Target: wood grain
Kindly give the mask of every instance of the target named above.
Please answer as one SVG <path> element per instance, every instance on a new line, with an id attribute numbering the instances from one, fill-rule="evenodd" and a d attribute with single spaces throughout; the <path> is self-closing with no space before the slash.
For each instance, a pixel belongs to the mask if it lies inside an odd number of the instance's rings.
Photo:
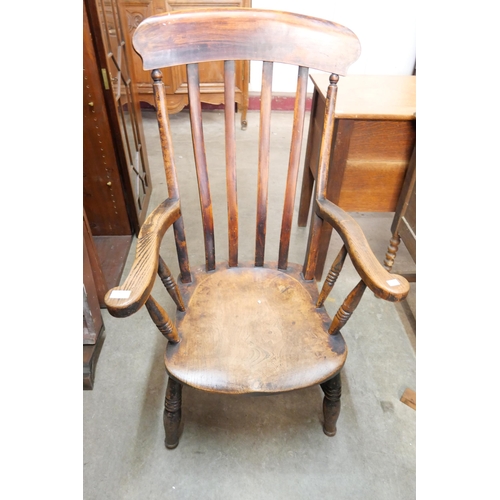
<path id="1" fill-rule="evenodd" d="M 212 271 L 215 267 L 215 252 L 214 229 L 213 213 L 208 173 L 202 121 L 201 105 L 199 83 L 199 70 L 197 64 L 187 64 L 189 99 L 190 116 L 193 146 L 201 209 L 204 237 L 206 268 Z"/>
<path id="2" fill-rule="evenodd" d="M 153 16 L 143 21 L 136 30 L 133 37 L 133 46 L 142 57 L 144 70 L 193 63 L 229 60 L 248 60 L 271 61 L 309 67 L 322 71 L 344 75 L 349 67 L 360 55 L 360 45 L 356 36 L 348 29 L 330 21 L 297 14 L 257 9 L 201 9 L 194 12 L 186 11 Z M 276 43 L 277 38 L 286 39 L 286 43 Z"/>
<path id="3" fill-rule="evenodd" d="M 415 410 L 416 410 L 416 392 L 411 389 L 407 388 L 406 388 L 400 400 L 402 402 L 411 408 Z"/>
<path id="4" fill-rule="evenodd" d="M 261 108 L 260 115 L 259 144 L 258 173 L 258 183 L 257 206 L 255 258 L 255 266 L 263 266 L 265 255 L 265 246 L 267 215 L 268 193 L 269 166 L 271 114 L 272 94 L 272 78 L 273 64 L 269 62 L 264 62 L 262 72 Z"/>
<path id="5" fill-rule="evenodd" d="M 287 265 L 291 232 L 292 219 L 295 200 L 303 133 L 306 103 L 308 68 L 303 67 L 299 67 L 297 87 L 294 109 L 294 118 L 289 162 L 286 185 L 280 240 L 278 264 L 279 269 L 286 269 Z"/>
<path id="6" fill-rule="evenodd" d="M 373 253 L 367 240 L 357 222 L 348 214 L 328 200 L 323 199 L 316 202 L 316 207 L 320 216 L 332 225 L 344 242 L 354 266 L 364 282 L 378 297 L 394 302 L 400 301 L 406 297 L 409 291 L 409 283 L 401 276 L 389 273 L 379 262 Z"/>
<path id="7" fill-rule="evenodd" d="M 234 122 L 235 118 L 234 100 L 235 92 L 235 86 L 234 82 L 235 74 L 235 65 L 234 61 L 224 61 L 224 67 L 225 89 L 225 141 L 226 163 L 226 182 L 227 198 L 228 220 L 228 233 L 229 265 L 235 268 L 238 264 L 238 213 L 237 190 L 236 161 L 236 151 L 235 128 Z"/>
<path id="8" fill-rule="evenodd" d="M 177 326 L 181 342 L 167 347 L 166 360 L 167 371 L 181 382 L 200 389 L 224 393 L 272 393 L 307 387 L 327 380 L 341 369 L 347 353 L 342 336 L 328 336 L 330 319 L 324 308 L 315 308 L 319 290 L 314 282 L 305 282 L 300 276 L 300 265 L 289 264 L 287 272 L 279 271 L 276 263 L 267 267 L 244 267 L 232 268 L 218 263 L 216 273 L 207 273 L 201 268 L 195 270 L 193 284 L 180 284 L 180 289 L 187 306 L 186 313 L 177 312 Z"/>
<path id="9" fill-rule="evenodd" d="M 123 284 L 108 291 L 105 297 L 105 302 L 110 314 L 116 317 L 125 317 L 131 315 L 144 305 L 152 290 L 158 269 L 159 249 L 162 239 L 166 231 L 180 216 L 180 204 L 178 200 L 171 200 L 167 199 L 150 214 L 144 223 L 138 237 L 134 262 L 128 276 Z M 110 298 L 114 290 L 130 291 L 129 298 Z"/>

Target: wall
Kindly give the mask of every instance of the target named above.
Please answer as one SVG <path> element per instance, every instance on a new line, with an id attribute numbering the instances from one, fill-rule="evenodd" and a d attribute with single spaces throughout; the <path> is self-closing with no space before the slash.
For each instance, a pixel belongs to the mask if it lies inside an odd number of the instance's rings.
<path id="1" fill-rule="evenodd" d="M 266 9 L 289 11 L 330 20 L 346 26 L 356 34 L 361 42 L 362 52 L 360 59 L 349 69 L 349 74 L 412 74 L 414 68 L 416 51 L 415 46 L 415 2 L 407 0 L 380 0 L 376 2 L 367 0 L 252 0 L 252 7 Z M 273 77 L 273 92 L 294 92 L 296 83 L 296 69 L 277 64 Z M 260 92 L 261 76 L 261 64 L 252 62 L 249 88 L 251 92 Z"/>

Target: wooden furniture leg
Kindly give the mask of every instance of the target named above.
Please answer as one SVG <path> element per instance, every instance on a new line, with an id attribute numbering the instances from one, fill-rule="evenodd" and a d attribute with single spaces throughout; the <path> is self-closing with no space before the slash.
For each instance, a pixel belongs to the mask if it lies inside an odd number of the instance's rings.
<path id="1" fill-rule="evenodd" d="M 165 443 L 166 448 L 171 449 L 176 448 L 179 442 L 180 432 L 182 397 L 182 385 L 174 379 L 169 378 L 166 393 L 164 415 Z"/>
<path id="2" fill-rule="evenodd" d="M 339 373 L 329 380 L 320 385 L 324 393 L 323 408 L 324 419 L 323 430 L 326 435 L 331 437 L 335 435 L 337 430 L 336 425 L 340 412 L 341 406 L 341 377 Z"/>

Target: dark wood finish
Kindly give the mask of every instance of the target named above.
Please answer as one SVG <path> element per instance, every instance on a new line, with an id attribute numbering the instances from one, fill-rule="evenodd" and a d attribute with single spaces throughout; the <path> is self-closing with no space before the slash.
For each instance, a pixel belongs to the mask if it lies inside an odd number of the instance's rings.
<path id="1" fill-rule="evenodd" d="M 328 274 L 325 280 L 319 297 L 316 306 L 321 307 L 333 288 L 335 283 L 339 276 L 343 266 L 345 259 L 347 255 L 347 248 L 343 245 L 332 265 Z"/>
<path id="2" fill-rule="evenodd" d="M 335 128 L 329 165 L 326 198 L 347 211 L 394 211 L 415 141 L 415 76 L 365 76 L 353 75 L 340 80 L 335 116 Z M 327 96 L 325 90 L 327 79 L 326 75 L 315 74 L 310 76 L 315 86 L 312 105 L 307 150 L 303 174 L 298 221 L 299 226 L 306 226 L 311 203 L 311 197 L 321 155 L 320 148 L 324 127 L 323 118 Z M 317 281 L 321 279 L 331 235 L 331 226 L 324 225 L 321 232 L 315 275 Z"/>
<path id="3" fill-rule="evenodd" d="M 103 296 L 102 304 L 104 304 L 104 296 L 109 288 L 119 285 L 122 275 L 130 250 L 133 240 L 133 235 L 124 235 L 122 236 L 117 235 L 113 236 L 94 236 L 93 239 L 95 245 L 96 251 L 105 281 L 107 285 L 104 291 Z"/>
<path id="4" fill-rule="evenodd" d="M 98 285 L 95 276 L 102 280 L 102 274 L 96 261 L 95 250 L 89 228 L 84 215 L 83 228 L 83 389 L 93 389 L 97 361 L 105 336 L 105 327 L 100 309 Z"/>
<path id="5" fill-rule="evenodd" d="M 287 267 L 291 230 L 293 211 L 295 200 L 297 182 L 303 133 L 306 107 L 308 68 L 304 67 L 299 67 L 297 89 L 294 110 L 294 119 L 289 164 L 286 184 L 286 188 L 282 221 L 279 252 L 278 265 L 279 269 L 286 270 Z"/>
<path id="6" fill-rule="evenodd" d="M 172 140 L 165 96 L 162 72 L 159 70 L 153 70 L 151 74 L 153 81 L 154 95 L 163 156 L 165 175 L 166 175 L 168 195 L 170 199 L 179 199 L 179 194 L 178 183 L 175 168 Z M 183 220 L 181 216 L 174 223 L 174 230 L 175 240 L 181 275 L 182 282 L 189 282 L 191 279 L 188 254 L 187 250 Z"/>
<path id="7" fill-rule="evenodd" d="M 152 70 L 169 197 L 147 219 L 139 236 L 135 262 L 125 283 L 106 294 L 106 303 L 111 314 L 118 317 L 128 316 L 145 304 L 160 329 L 169 339 L 164 362 L 169 376 L 165 414 L 166 445 L 170 448 L 177 446 L 180 433 L 181 387 L 185 385 L 211 392 L 231 394 L 272 394 L 321 384 L 325 394 L 324 410 L 326 435 L 333 435 L 340 408 L 340 372 L 345 362 L 347 350 L 339 329 L 358 304 L 365 286 L 380 297 L 392 301 L 402 300 L 408 292 L 408 283 L 401 277 L 390 274 L 375 258 L 360 228 L 349 215 L 326 199 L 330 150 L 335 130 L 334 112 L 337 82 L 359 55 L 359 42 L 351 31 L 334 23 L 301 15 L 253 9 L 221 9 L 181 12 L 153 17 L 143 22 L 135 31 L 134 44 L 144 61 L 144 67 Z M 156 271 L 165 278 L 167 289 L 172 290 L 170 274 L 158 253 L 161 239 L 169 226 L 182 223 L 172 143 L 161 73 L 153 66 L 164 67 L 187 64 L 192 135 L 205 241 L 206 263 L 190 270 L 183 231 L 177 249 L 180 268 L 179 290 L 184 308 L 178 308 L 174 328 L 161 306 L 150 296 Z M 238 262 L 238 211 L 236 185 L 234 114 L 229 101 L 234 98 L 233 76 L 237 60 L 257 59 L 263 61 L 258 174 L 255 258 L 253 263 Z M 331 72 L 324 122 L 324 134 L 309 242 L 303 266 L 288 261 L 291 216 L 293 208 L 304 118 L 307 75 L 310 67 Z M 226 187 L 228 195 L 229 261 L 215 264 L 212 209 L 202 126 L 199 65 L 213 61 L 225 60 L 226 82 L 225 142 L 226 146 Z M 278 262 L 265 261 L 265 246 L 267 214 L 272 85 L 273 63 L 298 64 L 297 93 L 280 240 Z M 330 335 L 331 320 L 322 304 L 347 253 L 361 277 L 360 284 L 344 303 L 340 318 Z M 322 226 L 330 224 L 345 242 L 320 299 L 314 275 Z"/>
<path id="8" fill-rule="evenodd" d="M 356 287 L 351 292 L 338 310 L 334 318 L 328 331 L 332 335 L 337 335 L 347 322 L 358 305 L 366 288 L 366 284 L 361 280 Z"/>
<path id="9" fill-rule="evenodd" d="M 135 259 L 131 271 L 123 284 L 108 291 L 105 297 L 106 305 L 111 314 L 117 317 L 126 317 L 135 312 L 145 304 L 150 295 L 158 269 L 160 242 L 167 229 L 180 217 L 180 202 L 167 199 L 152 212 L 142 227 L 137 240 Z M 119 293 L 124 291 L 126 296 L 122 298 L 123 293 Z"/>
<path id="10" fill-rule="evenodd" d="M 105 294 L 109 288 L 107 279 L 103 270 L 97 246 L 92 235 L 88 220 L 84 210 L 83 217 L 83 230 L 84 252 L 87 256 L 89 268 L 91 269 L 93 282 L 95 286 L 98 301 L 101 308 L 105 307 L 104 298 Z M 84 274 L 85 272 L 85 265 L 84 267 Z M 84 283 L 85 281 L 85 274 L 84 276 Z"/>
<path id="11" fill-rule="evenodd" d="M 236 161 L 236 151 L 235 128 L 234 124 L 235 116 L 234 106 L 225 106 L 225 138 L 226 160 L 226 181 L 227 197 L 228 219 L 228 240 L 229 256 L 228 260 L 231 267 L 236 267 L 238 264 L 238 213 L 237 190 Z M 225 102 L 234 102 L 235 96 L 235 87 L 234 83 L 235 65 L 234 61 L 225 61 L 224 71 L 225 77 Z"/>
<path id="12" fill-rule="evenodd" d="M 257 216 L 256 223 L 256 236 L 255 265 L 262 267 L 264 263 L 265 253 L 265 246 L 267 215 L 268 193 L 269 165 L 270 131 L 271 121 L 272 87 L 272 76 L 273 64 L 268 61 L 263 61 L 262 78 L 261 106 L 260 115 L 259 146 L 258 177 Z"/>
<path id="13" fill-rule="evenodd" d="M 178 445 L 181 433 L 182 401 L 182 385 L 171 377 L 169 377 L 166 391 L 164 415 L 165 443 L 166 448 L 173 449 Z"/>
<path id="14" fill-rule="evenodd" d="M 121 173 L 121 163 L 115 150 L 114 135 L 102 81 L 101 67 L 97 55 L 97 49 L 93 44 L 100 39 L 96 34 L 96 30 L 92 30 L 87 14 L 87 3 L 95 9 L 95 3 L 84 1 L 83 32 L 83 169 L 83 200 L 84 208 L 93 235 L 121 235 L 132 234 L 133 230 L 129 217 L 126 195 L 122 188 Z"/>
<path id="15" fill-rule="evenodd" d="M 83 345 L 83 390 L 91 390 L 94 388 L 97 366 L 102 347 L 105 339 L 105 327 L 103 324 L 98 334 L 94 344 Z"/>
<path id="16" fill-rule="evenodd" d="M 84 238 L 83 253 L 83 344 L 95 344 L 99 332 L 103 325 L 103 321 L 101 313 L 97 288 L 94 280 L 92 267 L 86 241 Z"/>
<path id="17" fill-rule="evenodd" d="M 199 83 L 199 72 L 197 64 L 187 64 L 190 116 L 193 145 L 200 201 L 202 212 L 202 219 L 204 236 L 206 263 L 207 271 L 215 269 L 215 253 L 214 230 L 213 214 L 208 175 L 202 123 L 201 106 Z"/>
<path id="18" fill-rule="evenodd" d="M 166 339 L 170 342 L 177 343 L 179 342 L 179 338 L 177 330 L 166 312 L 151 295 L 150 295 L 145 304 L 149 313 L 151 318 L 159 330 Z"/>
<path id="19" fill-rule="evenodd" d="M 123 25 L 128 27 L 126 40 L 127 46 L 133 54 L 131 71 L 137 84 L 140 100 L 155 106 L 152 87 L 149 73 L 143 69 L 140 57 L 133 52 L 132 39 L 135 30 L 142 20 L 152 15 L 183 10 L 203 8 L 236 7 L 251 8 L 252 4 L 251 0 L 119 0 L 120 11 Z M 203 103 L 215 104 L 223 104 L 225 100 L 223 60 L 204 63 L 200 66 L 200 98 Z M 173 113 L 180 111 L 188 104 L 186 67 L 183 65 L 165 68 L 165 94 L 168 112 Z M 248 61 L 237 61 L 234 74 L 235 98 L 230 102 L 236 102 L 241 115 L 241 126 L 244 130 L 247 125 L 247 114 L 249 99 L 248 87 L 250 72 L 250 67 Z"/>
<path id="20" fill-rule="evenodd" d="M 125 35 L 119 15 L 117 0 L 84 0 L 84 7 L 88 21 L 89 34 L 84 36 L 84 177 L 84 204 L 94 236 L 138 234 L 141 225 L 145 219 L 151 192 L 149 168 L 136 85 L 130 73 L 129 64 L 130 55 L 124 39 Z M 94 61 L 87 60 L 87 54 L 93 51 Z M 89 90 L 85 85 L 92 80 Z"/>
<path id="21" fill-rule="evenodd" d="M 179 285 L 187 308 L 185 313 L 178 312 L 176 320 L 181 343 L 167 347 L 166 362 L 169 373 L 182 383 L 203 390 L 235 394 L 250 393 L 275 393 L 319 384 L 341 369 L 347 355 L 343 338 L 327 334 L 330 319 L 324 308 L 315 308 L 319 290 L 314 282 L 305 282 L 300 276 L 301 267 L 290 263 L 286 271 L 278 270 L 275 262 L 267 267 L 254 267 L 250 264 L 231 269 L 226 263 L 219 263 L 215 273 L 205 273 L 201 267 L 193 272 L 193 283 Z"/>
<path id="22" fill-rule="evenodd" d="M 170 270 L 162 258 L 159 255 L 158 270 L 158 274 L 168 293 L 169 293 L 177 307 L 177 310 L 181 311 L 185 311 L 185 306 L 178 287 L 173 278 Z"/>
<path id="23" fill-rule="evenodd" d="M 414 262 L 416 262 L 416 147 L 413 152 L 398 202 L 391 228 L 392 236 L 384 263 L 385 268 L 390 271 L 392 269 L 396 255 L 401 239 L 402 239 Z M 411 275 L 410 280 L 415 281 L 415 276 Z"/>
<path id="24" fill-rule="evenodd" d="M 323 430 L 326 435 L 330 437 L 334 436 L 337 430 L 336 425 L 340 413 L 341 405 L 341 375 L 339 373 L 328 381 L 320 385 L 325 395 L 323 402 L 323 411 L 324 417 Z"/>
<path id="25" fill-rule="evenodd" d="M 295 14 L 256 9 L 227 9 L 221 8 L 179 12 L 175 14 L 153 16 L 143 21 L 134 34 L 133 45 L 142 58 L 144 69 L 153 69 L 176 65 L 226 60 L 248 60 L 271 61 L 307 67 L 344 76 L 351 62 L 360 56 L 360 44 L 351 31 L 340 25 L 312 17 L 302 16 L 299 25 Z M 282 35 L 286 32 L 286 43 L 276 44 L 276 38 Z M 317 47 L 328 47 L 328 55 Z M 220 36 L 223 29 L 224 35 Z"/>

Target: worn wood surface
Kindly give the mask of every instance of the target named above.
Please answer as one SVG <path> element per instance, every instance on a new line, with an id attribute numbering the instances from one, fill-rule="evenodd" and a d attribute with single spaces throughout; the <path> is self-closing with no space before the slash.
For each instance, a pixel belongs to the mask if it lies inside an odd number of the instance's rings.
<path id="1" fill-rule="evenodd" d="M 361 280 L 346 298 L 338 310 L 334 318 L 328 331 L 332 335 L 337 335 L 350 318 L 352 314 L 359 304 L 360 301 L 366 288 L 366 284 Z"/>
<path id="2" fill-rule="evenodd" d="M 178 12 L 174 15 L 168 14 L 150 17 L 142 22 L 134 33 L 133 44 L 138 53 L 142 56 L 144 69 L 153 69 L 182 64 L 229 60 L 248 60 L 271 61 L 309 67 L 322 71 L 343 75 L 354 60 L 358 59 L 361 49 L 357 37 L 348 29 L 340 25 L 325 20 L 283 12 L 255 9 L 221 9 L 201 9 L 194 12 Z M 279 37 L 284 43 L 276 43 Z"/>
<path id="3" fill-rule="evenodd" d="M 263 62 L 260 118 L 259 141 L 258 174 L 258 183 L 257 206 L 256 229 L 255 262 L 255 266 L 263 266 L 265 255 L 265 245 L 267 216 L 268 194 L 269 164 L 271 115 L 272 93 L 272 79 L 273 63 L 266 61 Z"/>
<path id="4" fill-rule="evenodd" d="M 326 198 L 347 211 L 361 211 L 390 212 L 395 210 L 415 141 L 416 130 L 415 123 L 415 88 L 416 80 L 415 76 L 349 75 L 339 80 L 335 116 L 335 128 L 332 143 L 332 153 L 329 159 Z M 324 114 L 327 101 L 328 75 L 312 72 L 311 77 L 314 84 L 313 103 L 301 191 L 298 222 L 299 226 L 305 226 L 310 212 L 310 201 L 321 155 L 320 149 L 324 128 Z M 316 279 L 321 280 L 331 236 L 330 225 L 322 225 L 315 275 Z"/>
<path id="5" fill-rule="evenodd" d="M 308 68 L 303 67 L 299 67 L 296 95 L 294 109 L 294 118 L 288 170 L 281 229 L 278 263 L 279 269 L 286 269 L 287 267 L 293 212 L 294 207 L 301 151 L 306 105 Z"/>
<path id="6" fill-rule="evenodd" d="M 235 118 L 235 110 L 233 105 L 234 101 L 235 90 L 234 79 L 235 65 L 234 61 L 224 61 L 225 95 L 225 101 L 226 105 L 224 109 L 225 117 L 225 143 L 226 165 L 226 179 L 228 222 L 228 232 L 229 264 L 232 268 L 238 265 L 238 213 L 237 190 L 236 161 L 236 151 L 235 128 L 234 122 Z"/>
<path id="7" fill-rule="evenodd" d="M 400 301 L 406 297 L 409 291 L 409 283 L 401 276 L 391 274 L 381 265 L 371 249 L 358 223 L 344 211 L 326 199 L 316 201 L 316 205 L 319 216 L 332 225 L 342 239 L 348 251 L 351 261 L 364 282 L 378 297 L 394 302 Z"/>
<path id="8" fill-rule="evenodd" d="M 140 100 L 154 106 L 154 100 L 149 72 L 143 70 L 142 61 L 133 49 L 132 38 L 139 21 L 155 14 L 195 8 L 210 8 L 223 6 L 224 4 L 236 7 L 252 7 L 252 0 L 178 0 L 123 0 L 118 0 L 122 24 L 127 27 L 125 40 L 127 48 L 132 55 L 130 70 L 137 85 Z M 205 62 L 200 67 L 201 100 L 205 103 L 216 104 L 225 103 L 223 65 L 223 61 Z M 173 113 L 179 112 L 188 104 L 186 67 L 182 65 L 165 69 L 165 95 L 168 112 Z M 248 101 L 249 61 L 237 61 L 236 65 L 235 82 L 236 91 L 235 100 L 241 113 L 242 128 L 246 126 L 246 116 L 248 108 Z"/>
<path id="9" fill-rule="evenodd" d="M 180 215 L 180 202 L 167 199 L 150 214 L 143 225 L 139 234 L 137 242 L 135 258 L 131 271 L 123 284 L 108 291 L 105 297 L 106 306 L 112 315 L 118 317 L 125 317 L 131 315 L 144 305 L 150 295 L 158 269 L 159 249 L 162 237 L 167 230 Z M 127 298 L 113 298 L 113 291 L 120 291 L 131 292 Z"/>
<path id="10" fill-rule="evenodd" d="M 360 228 L 346 213 L 327 201 L 329 156 L 335 131 L 335 107 L 336 83 L 360 54 L 359 41 L 350 30 L 330 22 L 296 14 L 251 9 L 215 9 L 173 13 L 152 17 L 140 24 L 134 35 L 134 45 L 143 58 L 145 69 L 152 69 L 160 132 L 169 197 L 148 219 L 139 237 L 135 260 L 130 275 L 116 291 L 131 290 L 129 299 L 106 299 L 107 306 L 114 316 L 127 316 L 145 304 L 157 325 L 169 340 L 165 355 L 165 364 L 169 376 L 165 412 L 166 446 L 176 447 L 180 432 L 181 384 L 209 391 L 232 394 L 270 394 L 322 384 L 326 399 L 324 404 L 325 432 L 332 436 L 340 407 L 340 372 L 348 353 L 341 332 L 329 336 L 331 320 L 321 303 L 314 277 L 322 228 L 329 223 L 341 235 L 347 251 L 362 279 L 354 294 L 345 303 L 345 311 L 352 312 L 361 296 L 361 288 L 368 286 L 380 297 L 394 301 L 403 299 L 408 290 L 403 278 L 397 286 L 392 280 L 398 278 L 388 273 L 375 259 Z M 228 195 L 229 262 L 216 264 L 212 210 L 201 115 L 199 80 L 200 66 L 212 60 L 224 61 L 227 101 L 234 99 L 235 62 L 246 59 L 263 61 L 259 145 L 255 258 L 252 263 L 238 263 L 238 219 L 233 110 L 225 111 L 226 187 Z M 164 86 L 159 68 L 186 64 L 194 152 L 205 240 L 206 265 L 190 270 L 181 213 Z M 288 250 L 305 108 L 305 98 L 308 67 L 328 71 L 330 84 L 324 108 L 329 112 L 321 118 L 324 135 L 321 141 L 317 190 L 304 267 L 288 262 Z M 268 194 L 269 159 L 273 66 L 275 62 L 295 64 L 300 67 L 282 224 L 278 262 L 265 262 L 265 246 Z M 173 223 L 180 269 L 179 286 L 180 300 L 170 282 L 170 274 L 158 256 L 159 245 L 166 230 Z M 156 271 L 177 300 L 175 328 L 164 310 L 150 295 Z M 323 297 L 334 282 L 330 278 L 323 293 Z M 341 272 L 337 262 L 332 273 Z M 344 250 L 338 260 L 346 258 Z"/>
<path id="11" fill-rule="evenodd" d="M 286 272 L 277 270 L 277 263 L 264 268 L 246 267 L 230 268 L 224 264 L 218 264 L 216 273 L 206 273 L 201 267 L 194 272 L 193 284 L 180 284 L 180 289 L 187 306 L 185 313 L 177 312 L 177 326 L 180 339 L 179 345 L 168 344 L 166 355 L 166 369 L 180 382 L 208 391 L 226 393 L 272 393 L 307 387 L 327 380 L 342 368 L 347 353 L 342 335 L 332 336 L 328 334 L 330 319 L 324 308 L 315 308 L 318 292 L 315 282 L 305 282 L 300 276 L 300 266 L 290 263 Z"/>

